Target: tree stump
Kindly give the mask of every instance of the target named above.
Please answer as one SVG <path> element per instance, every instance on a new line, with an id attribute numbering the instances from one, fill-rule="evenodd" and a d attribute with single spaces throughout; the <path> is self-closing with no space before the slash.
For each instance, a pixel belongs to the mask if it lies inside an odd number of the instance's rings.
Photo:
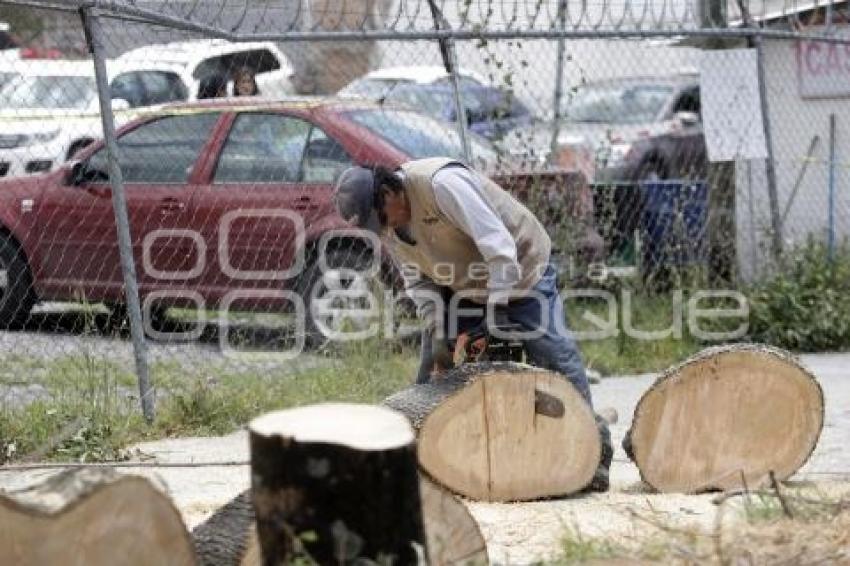
<path id="1" fill-rule="evenodd" d="M 51 477 L 41 484 L 22 491 L 0 494 L 0 562 L 19 566 L 57 564 L 72 566 L 112 566 L 116 564 L 139 566 L 154 564 L 189 566 L 196 564 L 192 542 L 177 510 L 162 490 L 143 477 L 119 474 L 110 468 L 81 468 L 62 472 Z"/>
<path id="2" fill-rule="evenodd" d="M 422 510 L 430 566 L 453 566 L 459 564 L 489 564 L 485 541 L 477 524 L 463 503 L 456 497 L 422 475 L 420 486 Z M 250 490 L 246 490 L 192 531 L 200 566 L 261 566 L 262 563 Z"/>
<path id="3" fill-rule="evenodd" d="M 403 416 L 383 407 L 347 404 L 320 404 L 272 413 L 254 419 L 249 425 L 252 475 L 252 499 L 256 517 L 258 538 L 265 564 L 284 564 L 300 557 L 322 564 L 351 564 L 358 560 L 389 560 L 396 564 L 416 564 L 425 547 L 414 434 Z"/>
<path id="4" fill-rule="evenodd" d="M 391 396 L 384 403 L 406 415 L 417 430 L 419 463 L 429 476 L 452 491 L 476 500 L 493 501 L 516 501 L 571 494 L 581 490 L 589 484 L 600 461 L 600 434 L 590 408 L 576 390 L 562 375 L 523 364 L 507 362 L 464 364 L 446 373 L 444 377 L 426 384 L 415 385 Z"/>
<path id="5" fill-rule="evenodd" d="M 772 471 L 779 480 L 787 479 L 805 463 L 815 448 L 823 425 L 824 403 L 822 390 L 814 376 L 787 352 L 761 345 L 739 344 L 707 349 L 664 373 L 642 397 L 636 407 L 631 428 L 623 444 L 626 451 L 639 468 L 643 480 L 658 491 L 692 493 L 715 489 L 754 488 L 765 485 Z"/>

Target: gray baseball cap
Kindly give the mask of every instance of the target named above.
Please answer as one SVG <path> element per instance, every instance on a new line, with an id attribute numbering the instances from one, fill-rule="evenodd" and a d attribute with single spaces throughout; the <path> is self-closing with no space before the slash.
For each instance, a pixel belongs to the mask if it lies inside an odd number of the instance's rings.
<path id="1" fill-rule="evenodd" d="M 337 210 L 342 218 L 360 228 L 377 233 L 382 232 L 377 210 L 374 207 L 375 196 L 374 175 L 371 169 L 357 166 L 349 168 L 342 172 L 336 184 L 333 199 Z"/>

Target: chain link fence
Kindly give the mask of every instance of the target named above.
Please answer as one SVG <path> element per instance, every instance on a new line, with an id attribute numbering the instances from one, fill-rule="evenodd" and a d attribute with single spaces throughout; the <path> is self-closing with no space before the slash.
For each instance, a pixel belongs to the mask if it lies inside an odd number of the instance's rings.
<path id="1" fill-rule="evenodd" d="M 850 143 L 846 134 L 850 85 L 850 12 L 847 2 L 809 3 L 651 0 L 598 3 L 565 1 L 229 0 L 211 1 L 144 0 L 120 2 L 0 2 L 0 22 L 10 48 L 0 52 L 0 262 L 3 268 L 0 346 L 3 356 L 102 360 L 139 375 L 146 396 L 148 368 L 177 365 L 184 372 L 260 371 L 302 361 L 287 354 L 324 345 L 330 332 L 373 330 L 415 341 L 415 317 L 401 293 L 399 276 L 375 243 L 350 235 L 329 200 L 336 176 L 351 163 L 394 167 L 409 159 L 444 155 L 466 161 L 496 180 L 539 216 L 553 240 L 555 263 L 572 286 L 596 286 L 619 277 L 645 289 L 668 290 L 687 276 L 734 288 L 770 274 L 785 253 L 812 236 L 836 246 L 850 232 Z M 113 155 L 105 148 L 102 109 L 109 107 L 118 131 Z M 133 280 L 138 287 L 143 326 L 133 325 Z M 9 398 L 17 404 L 40 393 L 26 387 Z M 123 228 L 134 261 L 121 264 Z M 104 64 L 97 77 L 92 57 Z"/>

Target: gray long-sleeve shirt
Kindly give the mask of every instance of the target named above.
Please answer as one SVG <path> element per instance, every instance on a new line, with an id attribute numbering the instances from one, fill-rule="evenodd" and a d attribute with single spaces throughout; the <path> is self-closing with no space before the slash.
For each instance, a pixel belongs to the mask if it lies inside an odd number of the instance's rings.
<path id="1" fill-rule="evenodd" d="M 459 229 L 469 236 L 475 243 L 488 267 L 488 292 L 492 297 L 495 292 L 511 290 L 520 280 L 521 269 L 518 261 L 515 241 L 498 215 L 483 197 L 481 182 L 475 173 L 463 166 L 448 166 L 437 172 L 433 178 L 436 202 L 441 212 Z M 427 320 L 433 320 L 434 303 L 429 295 L 437 292 L 438 286 L 429 278 L 421 274 L 413 279 L 402 270 L 406 290 L 416 303 L 419 316 Z M 502 294 L 498 302 L 506 302 L 508 297 Z"/>

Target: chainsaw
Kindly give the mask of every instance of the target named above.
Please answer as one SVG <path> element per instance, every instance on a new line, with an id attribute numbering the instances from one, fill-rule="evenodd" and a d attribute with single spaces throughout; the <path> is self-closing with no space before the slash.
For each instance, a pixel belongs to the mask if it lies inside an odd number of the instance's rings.
<path id="1" fill-rule="evenodd" d="M 522 341 L 517 338 L 523 330 L 521 326 L 511 323 L 500 328 L 502 336 L 498 337 L 482 333 L 462 333 L 453 340 L 449 340 L 448 347 L 452 355 L 453 366 L 457 367 L 464 363 L 487 361 L 502 361 L 525 362 L 525 351 Z"/>

